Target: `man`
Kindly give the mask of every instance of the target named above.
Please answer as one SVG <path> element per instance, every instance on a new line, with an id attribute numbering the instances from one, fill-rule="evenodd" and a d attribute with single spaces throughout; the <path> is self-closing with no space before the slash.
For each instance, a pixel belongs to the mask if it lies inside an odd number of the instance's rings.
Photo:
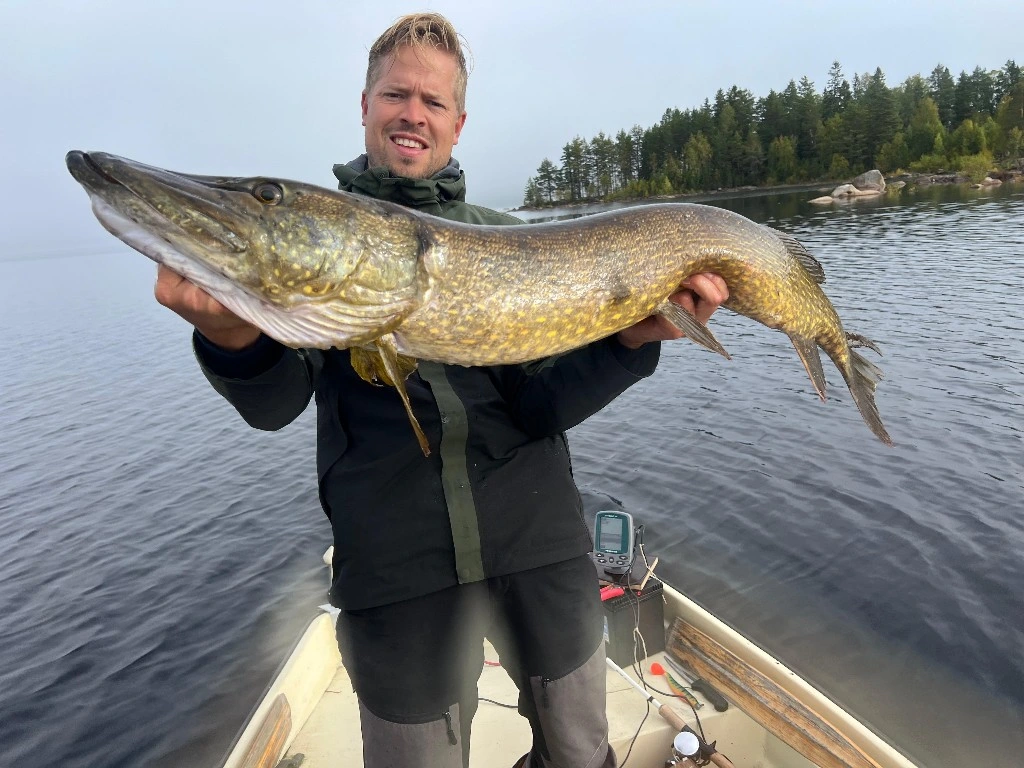
<path id="1" fill-rule="evenodd" d="M 534 744 L 518 765 L 578 768 L 616 765 L 607 740 L 601 610 L 579 494 L 573 482 L 564 431 L 594 413 L 657 366 L 660 340 L 681 336 L 661 318 L 651 318 L 608 339 L 537 365 L 466 368 L 423 362 L 407 382 L 412 406 L 434 450 L 428 459 L 421 454 L 396 391 L 365 384 L 351 369 L 348 351 L 287 350 L 235 316 L 189 282 L 160 267 L 156 298 L 195 325 L 194 346 L 204 374 L 252 426 L 276 430 L 296 418 L 315 395 L 318 413 L 318 469 L 320 498 L 333 527 L 335 550 L 331 601 L 341 609 L 336 633 L 359 700 L 366 767 L 468 766 L 470 724 L 477 707 L 476 683 L 482 666 L 482 638 L 488 636 L 520 690 L 520 710 L 533 726 Z M 400 18 L 371 48 L 361 107 L 367 154 L 334 170 L 343 190 L 397 202 L 427 213 L 471 223 L 512 224 L 514 217 L 464 203 L 465 177 L 451 154 L 465 124 L 466 64 L 457 32 L 437 13 Z M 674 299 L 705 322 L 728 294 L 719 276 L 696 275 Z"/>

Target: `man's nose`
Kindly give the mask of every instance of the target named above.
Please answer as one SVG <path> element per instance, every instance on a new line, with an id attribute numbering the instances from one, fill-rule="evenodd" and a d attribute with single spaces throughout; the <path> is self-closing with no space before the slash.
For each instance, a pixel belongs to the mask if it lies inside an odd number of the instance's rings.
<path id="1" fill-rule="evenodd" d="M 410 98 L 404 101 L 404 108 L 402 114 L 403 119 L 410 123 L 417 125 L 425 125 L 426 106 L 419 98 Z"/>

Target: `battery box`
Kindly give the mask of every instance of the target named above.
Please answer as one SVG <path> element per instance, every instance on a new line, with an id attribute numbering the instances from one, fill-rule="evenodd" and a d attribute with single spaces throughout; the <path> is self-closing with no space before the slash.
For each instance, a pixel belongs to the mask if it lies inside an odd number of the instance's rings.
<path id="1" fill-rule="evenodd" d="M 641 658 L 645 647 L 648 656 L 665 649 L 665 640 L 663 584 L 655 579 L 650 579 L 641 594 L 628 590 L 623 595 L 603 601 L 605 628 L 604 633 L 607 657 L 623 668 L 634 663 L 634 640 L 637 644 L 637 656 Z M 644 645 L 634 638 L 634 627 L 638 627 L 644 639 Z"/>

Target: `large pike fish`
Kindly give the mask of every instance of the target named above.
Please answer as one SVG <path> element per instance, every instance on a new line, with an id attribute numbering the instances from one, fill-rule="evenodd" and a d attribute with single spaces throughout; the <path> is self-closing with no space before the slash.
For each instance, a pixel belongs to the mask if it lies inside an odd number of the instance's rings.
<path id="1" fill-rule="evenodd" d="M 395 385 L 426 453 L 428 447 L 410 406 L 403 381 L 420 359 L 470 366 L 520 363 L 562 353 L 615 333 L 653 314 L 663 314 L 693 340 L 729 357 L 705 326 L 668 299 L 686 277 L 699 272 L 718 272 L 729 286 L 728 308 L 788 334 L 822 400 L 827 387 L 818 348 L 823 349 L 841 372 L 867 425 L 884 443 L 891 444 L 873 399 L 881 371 L 852 348 L 874 345 L 862 336 L 846 333 L 834 308 L 821 289 L 823 268 L 794 238 L 722 209 L 692 204 L 643 205 L 565 222 L 516 226 L 471 226 L 417 213 L 402 206 L 295 182 L 268 178 L 224 178 L 174 173 L 108 154 L 71 151 L 65 159 L 71 174 L 88 191 L 95 215 L 108 231 L 145 255 L 184 276 L 272 338 L 294 348 L 351 348 L 354 367 L 365 380 Z"/>

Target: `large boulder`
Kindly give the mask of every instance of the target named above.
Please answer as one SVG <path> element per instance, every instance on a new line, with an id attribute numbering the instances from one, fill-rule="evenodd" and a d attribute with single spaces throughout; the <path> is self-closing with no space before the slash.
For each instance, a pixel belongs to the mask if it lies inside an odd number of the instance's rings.
<path id="1" fill-rule="evenodd" d="M 880 195 L 886 190 L 886 183 L 879 170 L 871 170 L 858 176 L 850 183 L 840 185 L 834 189 L 829 196 L 812 199 L 811 203 L 822 205 L 837 201 L 851 200 L 855 198 L 872 197 Z"/>
<path id="2" fill-rule="evenodd" d="M 883 176 L 879 170 L 875 169 L 866 172 L 858 176 L 850 182 L 853 186 L 862 191 L 873 191 L 882 192 L 886 189 L 886 184 Z"/>
<path id="3" fill-rule="evenodd" d="M 839 199 L 849 197 L 859 196 L 861 192 L 854 184 L 844 184 L 835 188 L 831 194 L 831 198 Z"/>

